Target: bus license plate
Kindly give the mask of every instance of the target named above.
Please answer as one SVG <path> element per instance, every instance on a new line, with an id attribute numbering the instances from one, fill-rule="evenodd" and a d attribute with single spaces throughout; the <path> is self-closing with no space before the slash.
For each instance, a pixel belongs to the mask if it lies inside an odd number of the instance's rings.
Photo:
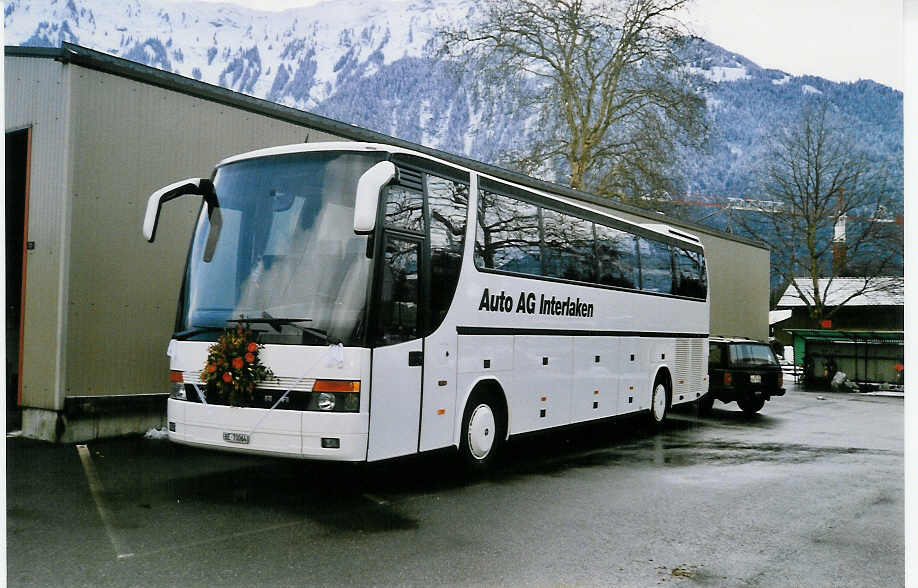
<path id="1" fill-rule="evenodd" d="M 750 383 L 755 384 L 760 384 L 762 380 L 762 375 L 753 374 L 751 375 L 750 376 Z"/>
<path id="2" fill-rule="evenodd" d="M 249 444 L 249 433 L 227 432 L 223 432 L 223 440 L 230 443 Z"/>

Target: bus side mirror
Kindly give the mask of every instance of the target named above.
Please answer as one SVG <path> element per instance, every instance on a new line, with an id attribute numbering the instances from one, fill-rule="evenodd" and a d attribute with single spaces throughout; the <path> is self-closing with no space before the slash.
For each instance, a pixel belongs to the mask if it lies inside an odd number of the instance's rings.
<path id="1" fill-rule="evenodd" d="M 364 173 L 359 179 L 357 184 L 354 217 L 354 231 L 358 234 L 370 234 L 375 228 L 379 200 L 380 190 L 395 178 L 397 173 L 395 165 L 389 161 L 383 161 L 376 164 Z"/>
<path id="2" fill-rule="evenodd" d="M 154 242 L 161 207 L 164 203 L 184 195 L 199 195 L 203 197 L 208 206 L 208 211 L 211 216 L 217 207 L 217 201 L 212 181 L 206 178 L 190 178 L 166 186 L 153 193 L 148 200 L 143 225 L 143 234 L 148 242 Z"/>

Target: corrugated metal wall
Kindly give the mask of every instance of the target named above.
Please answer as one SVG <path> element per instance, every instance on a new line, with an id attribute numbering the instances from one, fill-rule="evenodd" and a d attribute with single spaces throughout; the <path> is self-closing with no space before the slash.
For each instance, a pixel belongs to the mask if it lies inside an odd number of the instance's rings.
<path id="1" fill-rule="evenodd" d="M 336 139 L 304 127 L 90 69 L 73 65 L 73 218 L 69 313 L 66 345 L 68 361 L 66 395 L 103 395 L 166 392 L 168 363 L 165 353 L 174 323 L 181 274 L 200 200 L 192 196 L 171 202 L 163 208 L 155 243 L 149 245 L 141 236 L 141 225 L 148 195 L 161 186 L 188 177 L 209 177 L 215 163 L 227 156 L 262 147 L 301 142 L 309 131 L 310 141 Z"/>
<path id="2" fill-rule="evenodd" d="M 22 385 L 23 405 L 36 408 L 57 409 L 63 405 L 62 383 L 67 368 L 63 356 L 67 303 L 67 260 L 69 248 L 70 204 L 68 193 L 70 166 L 69 151 L 70 81 L 69 68 L 55 60 L 8 57 L 5 61 L 5 131 L 32 127 L 29 206 L 27 237 L 36 246 L 26 254 L 27 273 L 25 289 Z"/>

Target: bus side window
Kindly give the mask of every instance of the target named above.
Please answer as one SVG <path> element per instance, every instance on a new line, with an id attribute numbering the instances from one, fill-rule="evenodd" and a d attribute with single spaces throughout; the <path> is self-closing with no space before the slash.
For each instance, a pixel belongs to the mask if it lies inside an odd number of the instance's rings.
<path id="1" fill-rule="evenodd" d="M 386 187 L 385 206 L 385 222 L 386 226 L 402 229 L 418 233 L 425 232 L 424 217 L 423 194 L 399 185 Z"/>
<path id="2" fill-rule="evenodd" d="M 419 330 L 419 283 L 418 276 L 419 242 L 389 236 L 386 242 L 382 272 L 382 280 L 380 289 L 377 339 L 378 345 L 389 345 L 417 338 Z"/>
<path id="3" fill-rule="evenodd" d="M 703 259 L 702 254 L 685 250 L 679 247 L 674 247 L 676 285 L 675 294 L 698 298 L 706 298 L 706 285 L 704 275 Z"/>
<path id="4" fill-rule="evenodd" d="M 542 271 L 541 261 L 540 212 L 536 205 L 499 194 L 480 191 L 475 253 L 475 263 L 479 267 L 532 275 L 541 275 Z"/>
<path id="5" fill-rule="evenodd" d="M 665 243 L 641 237 L 639 241 L 639 250 L 641 270 L 641 290 L 668 294 L 673 293 L 673 283 L 674 279 L 671 246 Z"/>
<path id="6" fill-rule="evenodd" d="M 543 207 L 542 275 L 570 280 L 585 282 L 596 282 L 593 222 L 549 209 Z"/>
<path id="7" fill-rule="evenodd" d="M 460 272 L 467 218 L 469 187 L 463 184 L 431 175 L 427 175 L 427 189 L 430 220 L 430 317 L 431 323 L 426 331 L 430 332 L 437 328 L 447 313 L 454 295 Z"/>
<path id="8" fill-rule="evenodd" d="M 634 237 L 630 234 L 608 226 L 595 224 L 596 240 L 596 252 L 599 273 L 597 281 L 601 284 L 629 288 L 637 288 L 637 266 L 635 255 Z"/>

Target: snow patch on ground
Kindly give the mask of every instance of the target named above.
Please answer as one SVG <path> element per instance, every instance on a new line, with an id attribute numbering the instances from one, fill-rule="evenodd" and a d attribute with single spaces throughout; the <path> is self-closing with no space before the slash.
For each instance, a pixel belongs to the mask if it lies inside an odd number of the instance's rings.
<path id="1" fill-rule="evenodd" d="M 773 85 L 783 85 L 787 83 L 791 78 L 793 76 L 787 75 L 780 79 L 774 79 L 771 81 Z"/>
<path id="2" fill-rule="evenodd" d="M 156 428 L 152 428 L 145 433 L 144 438 L 154 440 L 164 440 L 168 439 L 168 431 L 164 429 Z"/>
<path id="3" fill-rule="evenodd" d="M 820 95 L 824 93 L 813 86 L 806 84 L 802 85 L 802 92 L 805 94 L 816 94 Z"/>

